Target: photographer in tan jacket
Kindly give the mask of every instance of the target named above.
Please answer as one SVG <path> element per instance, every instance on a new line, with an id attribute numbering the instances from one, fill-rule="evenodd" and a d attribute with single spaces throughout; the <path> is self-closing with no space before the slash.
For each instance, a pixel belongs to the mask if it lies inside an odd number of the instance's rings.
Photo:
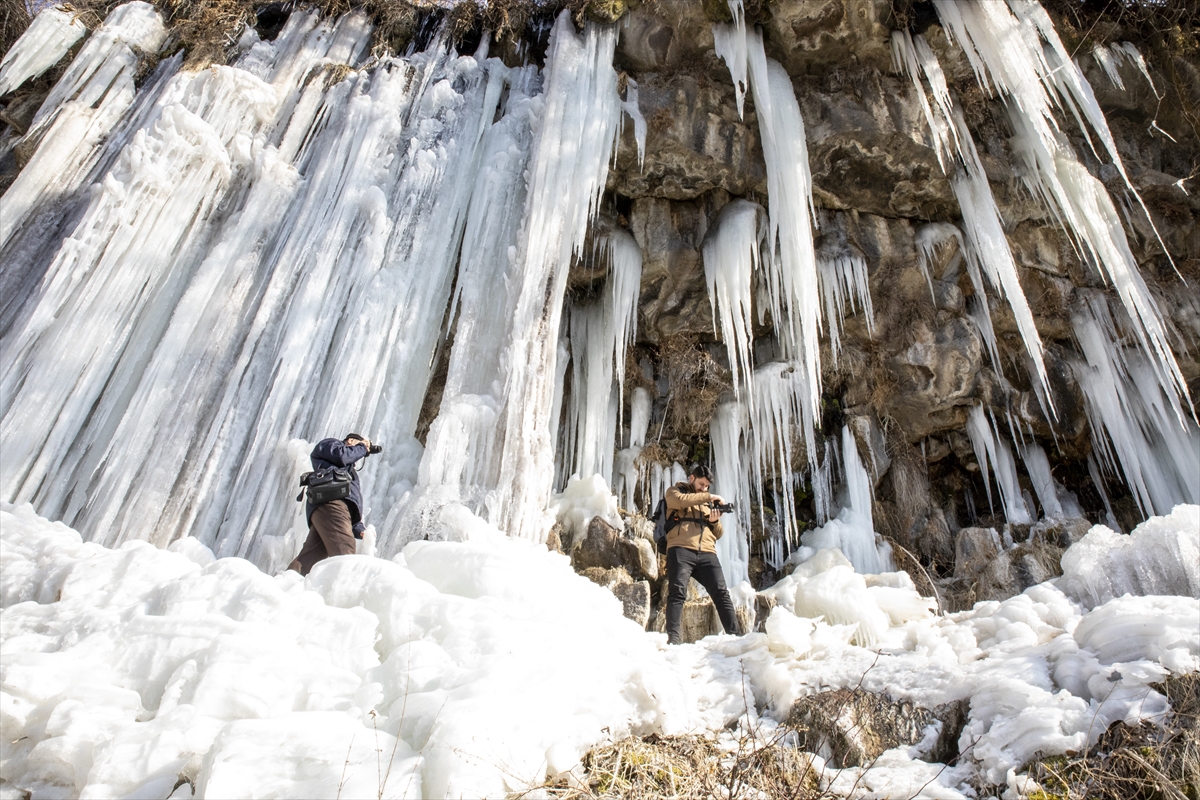
<path id="1" fill-rule="evenodd" d="M 736 633 L 736 617 L 715 547 L 716 540 L 724 534 L 719 520 L 721 512 L 713 507 L 726 504 L 722 497 L 708 493 L 713 475 L 707 467 L 697 464 L 691 468 L 688 481 L 671 486 L 664 496 L 672 527 L 667 534 L 668 601 L 666 611 L 666 627 L 669 644 L 680 644 L 682 611 L 687 595 L 688 580 L 694 577 L 705 589 L 713 600 L 726 633 Z"/>

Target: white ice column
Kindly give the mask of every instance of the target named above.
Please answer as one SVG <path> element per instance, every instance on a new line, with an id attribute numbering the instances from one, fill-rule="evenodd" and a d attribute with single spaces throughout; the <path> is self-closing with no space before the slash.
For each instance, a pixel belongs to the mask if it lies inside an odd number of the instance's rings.
<path id="1" fill-rule="evenodd" d="M 555 24 L 546 58 L 545 87 L 530 165 L 523 228 L 515 256 L 526 264 L 515 306 L 513 335 L 504 356 L 508 369 L 502 410 L 503 440 L 499 449 L 500 477 L 488 519 L 511 536 L 543 541 L 553 522 L 547 511 L 555 471 L 551 424 L 557 354 L 557 340 L 568 268 L 584 241 L 589 221 L 596 211 L 607 174 L 622 114 L 612 62 L 617 36 L 616 26 L 589 25 L 582 36 L 577 35 L 566 11 Z"/>
<path id="2" fill-rule="evenodd" d="M 734 505 L 734 512 L 722 515 L 723 537 L 717 541 L 717 551 L 728 586 L 732 587 L 748 580 L 750 519 L 748 473 L 742 447 L 743 413 L 739 403 L 731 402 L 719 406 L 710 423 L 710 437 L 712 444 L 715 473 L 712 491 Z"/>
<path id="3" fill-rule="evenodd" d="M 1010 446 L 996 430 L 981 406 L 972 406 L 968 415 L 967 428 L 986 488 L 989 502 L 991 506 L 990 464 L 1000 491 L 1005 517 L 1010 524 L 1026 524 L 1035 521 L 1026 505 L 1019 486 L 1015 463 Z"/>
<path id="4" fill-rule="evenodd" d="M 56 6 L 46 6 L 40 11 L 27 28 L 0 61 L 0 96 L 16 90 L 27 80 L 38 77 L 61 60 L 75 43 L 87 33 L 87 28 L 75 13 Z"/>
<path id="5" fill-rule="evenodd" d="M 1112 473 L 1120 471 L 1143 515 L 1168 514 L 1177 503 L 1200 503 L 1200 430 L 1189 416 L 1179 419 L 1155 377 L 1150 361 L 1140 352 L 1122 346 L 1120 333 L 1104 297 L 1097 293 L 1089 296 L 1072 317 L 1072 326 L 1086 362 L 1072 365 L 1082 391 L 1095 451 L 1103 468 Z"/>
<path id="6" fill-rule="evenodd" d="M 531 110 L 539 101 L 532 96 L 540 87 L 540 76 L 534 66 L 507 72 L 508 91 L 501 118 L 486 131 L 467 220 L 451 317 L 455 320 L 454 339 L 439 413 L 429 428 L 415 493 L 397 520 L 385 523 L 381 543 L 387 553 L 408 539 L 438 535 L 440 509 L 448 503 L 460 503 L 475 513 L 483 513 L 487 493 L 496 489 L 499 473 L 497 414 L 502 403 L 504 379 L 503 349 L 511 333 L 517 288 L 522 284 L 524 263 L 515 258 L 526 186 L 524 177 L 532 143 Z M 501 71 L 499 61 L 488 61 L 489 69 Z"/>
<path id="7" fill-rule="evenodd" d="M 713 310 L 714 328 L 718 328 L 727 351 L 735 393 L 740 397 L 745 390 L 744 382 L 749 382 L 753 371 L 752 354 L 752 336 L 753 274 L 761 260 L 760 247 L 766 238 L 763 209 L 758 204 L 743 200 L 734 200 L 723 207 L 701 246 L 710 303 Z M 747 398 L 753 400 L 752 391 Z"/>

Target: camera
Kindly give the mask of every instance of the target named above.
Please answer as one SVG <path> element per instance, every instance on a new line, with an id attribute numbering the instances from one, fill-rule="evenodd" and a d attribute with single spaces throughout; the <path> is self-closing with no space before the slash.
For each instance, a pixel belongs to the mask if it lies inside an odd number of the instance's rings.
<path id="1" fill-rule="evenodd" d="M 734 505 L 731 503 L 715 503 L 712 507 L 714 511 L 722 513 L 732 513 L 734 510 Z"/>
<path id="2" fill-rule="evenodd" d="M 377 444 L 371 444 L 368 448 L 368 454 L 377 454 L 382 452 L 383 450 L 382 446 Z"/>

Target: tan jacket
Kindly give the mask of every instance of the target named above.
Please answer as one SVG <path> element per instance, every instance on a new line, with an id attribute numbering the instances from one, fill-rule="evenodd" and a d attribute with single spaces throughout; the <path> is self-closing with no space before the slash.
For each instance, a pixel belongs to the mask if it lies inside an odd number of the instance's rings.
<path id="1" fill-rule="evenodd" d="M 709 524 L 705 523 L 712 511 L 711 504 L 712 496 L 709 492 L 694 492 L 689 482 L 681 482 L 669 488 L 666 492 L 665 497 L 668 514 L 676 511 L 681 521 L 667 533 L 667 548 L 679 547 L 704 552 L 715 553 L 715 543 L 723 534 L 723 528 L 719 522 Z"/>

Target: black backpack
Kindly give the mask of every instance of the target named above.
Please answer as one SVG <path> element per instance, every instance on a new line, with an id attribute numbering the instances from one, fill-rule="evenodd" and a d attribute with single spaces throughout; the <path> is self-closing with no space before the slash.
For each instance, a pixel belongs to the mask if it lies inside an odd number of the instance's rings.
<path id="1" fill-rule="evenodd" d="M 296 499 L 299 501 L 303 499 L 307 488 L 308 500 L 312 505 L 317 506 L 333 501 L 347 498 L 350 493 L 350 488 L 354 477 L 350 469 L 334 467 L 305 473 L 301 477 L 299 483 L 302 488 Z"/>
<path id="2" fill-rule="evenodd" d="M 666 505 L 665 498 L 659 500 L 651 518 L 655 524 L 654 536 L 658 553 L 667 554 L 667 534 L 681 522 L 678 515 L 675 511 L 668 512 Z"/>

